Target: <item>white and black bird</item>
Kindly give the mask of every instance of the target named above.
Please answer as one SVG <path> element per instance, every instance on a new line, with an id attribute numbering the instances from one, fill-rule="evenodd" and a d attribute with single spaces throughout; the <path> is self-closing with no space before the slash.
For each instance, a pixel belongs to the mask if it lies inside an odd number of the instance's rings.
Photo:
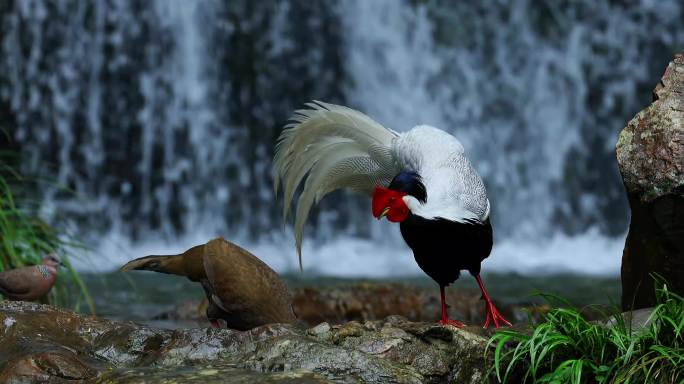
<path id="1" fill-rule="evenodd" d="M 464 324 L 448 318 L 445 297 L 445 287 L 458 279 L 461 270 L 468 270 L 476 279 L 486 303 L 487 318 L 483 327 L 510 325 L 494 306 L 486 291 L 480 275 L 480 263 L 489 256 L 492 246 L 492 228 L 489 220 L 490 206 L 483 181 L 471 165 L 460 142 L 450 134 L 431 126 L 419 125 L 404 133 L 398 133 L 384 127 L 364 114 L 351 108 L 320 102 L 306 104 L 310 108 L 296 111 L 277 141 L 274 163 L 275 190 L 277 194 L 281 182 L 284 190 L 284 217 L 288 216 L 295 192 L 300 184 L 304 183 L 297 205 L 295 217 L 295 239 L 301 267 L 301 248 L 303 228 L 310 209 L 328 193 L 341 188 L 348 188 L 372 196 L 372 214 L 379 219 L 385 216 L 390 222 L 399 222 L 402 236 L 413 252 L 416 261 L 422 270 L 439 284 L 442 310 L 440 323 L 460 326 Z"/>

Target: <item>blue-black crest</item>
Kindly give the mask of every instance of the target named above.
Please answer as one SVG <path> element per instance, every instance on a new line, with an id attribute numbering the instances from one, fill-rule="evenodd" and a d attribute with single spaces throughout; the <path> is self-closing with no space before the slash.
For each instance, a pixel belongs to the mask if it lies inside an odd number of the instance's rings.
<path id="1" fill-rule="evenodd" d="M 414 197 L 418 200 L 424 203 L 427 201 L 427 195 L 425 187 L 420 176 L 416 172 L 402 171 L 394 177 L 388 188 L 392 190 L 404 192 Z"/>

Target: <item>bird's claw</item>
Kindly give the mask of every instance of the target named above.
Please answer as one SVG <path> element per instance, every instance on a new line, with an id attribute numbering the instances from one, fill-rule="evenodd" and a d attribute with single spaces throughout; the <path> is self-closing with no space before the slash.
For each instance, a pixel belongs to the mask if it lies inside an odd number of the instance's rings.
<path id="1" fill-rule="evenodd" d="M 450 325 L 448 326 L 453 326 L 457 328 L 461 328 L 465 326 L 465 324 L 464 323 L 457 320 L 449 319 L 443 319 L 438 321 L 439 324 L 445 326 Z"/>
<path id="2" fill-rule="evenodd" d="M 486 320 L 483 326 L 484 329 L 488 329 L 491 322 L 493 322 L 495 328 L 498 328 L 504 325 L 509 326 L 513 325 L 507 320 L 506 320 L 490 301 L 487 305 L 487 315 Z"/>

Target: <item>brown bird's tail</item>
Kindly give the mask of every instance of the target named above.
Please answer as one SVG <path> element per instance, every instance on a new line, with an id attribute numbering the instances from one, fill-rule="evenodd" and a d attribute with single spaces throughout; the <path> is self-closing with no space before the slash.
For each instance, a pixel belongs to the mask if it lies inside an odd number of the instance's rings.
<path id="1" fill-rule="evenodd" d="M 181 254 L 173 255 L 151 255 L 135 259 L 127 263 L 120 268 L 120 272 L 127 272 L 133 270 L 148 270 L 162 273 L 178 275 L 187 277 L 191 280 L 196 281 L 206 277 L 204 270 L 202 257 L 204 245 L 200 245 L 192 248 Z"/>

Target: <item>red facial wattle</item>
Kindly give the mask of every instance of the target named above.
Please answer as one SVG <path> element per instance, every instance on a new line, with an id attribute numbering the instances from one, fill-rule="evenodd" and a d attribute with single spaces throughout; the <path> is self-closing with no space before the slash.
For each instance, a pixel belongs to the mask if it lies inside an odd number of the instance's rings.
<path id="1" fill-rule="evenodd" d="M 375 187 L 372 196 L 372 212 L 374 216 L 379 219 L 384 215 L 390 222 L 400 222 L 406 219 L 409 213 L 409 210 L 402 198 L 407 195 L 405 192 L 396 191 L 381 187 Z"/>

